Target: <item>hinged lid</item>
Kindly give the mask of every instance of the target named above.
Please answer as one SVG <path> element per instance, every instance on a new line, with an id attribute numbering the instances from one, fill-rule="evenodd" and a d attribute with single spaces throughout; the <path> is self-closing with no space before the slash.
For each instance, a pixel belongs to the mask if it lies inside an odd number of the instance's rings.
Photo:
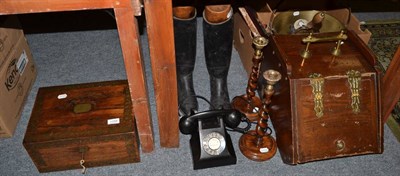
<path id="1" fill-rule="evenodd" d="M 134 119 L 132 109 L 132 104 L 128 84 L 126 80 L 121 81 L 112 81 L 71 85 L 62 86 L 46 87 L 40 88 L 37 95 L 25 136 L 24 142 L 39 142 L 77 138 L 116 134 L 120 133 L 135 132 Z"/>
<path id="2" fill-rule="evenodd" d="M 276 35 L 271 37 L 272 41 L 270 41 L 274 46 L 281 57 L 289 69 L 288 70 L 290 76 L 295 79 L 298 78 L 307 78 L 310 74 L 315 73 L 321 74 L 325 77 L 340 76 L 347 77 L 346 74 L 348 70 L 357 70 L 366 76 L 372 74 L 370 73 L 376 74 L 375 66 L 376 57 L 353 31 L 347 31 L 348 38 L 345 40 L 335 39 L 337 40 L 330 40 L 333 36 L 337 36 L 339 33 L 331 33 L 317 34 L 312 37 L 316 42 L 305 43 L 301 42 L 310 37 L 306 35 Z M 304 51 L 308 51 L 308 57 L 304 57 Z M 327 39 L 325 43 L 322 40 Z"/>

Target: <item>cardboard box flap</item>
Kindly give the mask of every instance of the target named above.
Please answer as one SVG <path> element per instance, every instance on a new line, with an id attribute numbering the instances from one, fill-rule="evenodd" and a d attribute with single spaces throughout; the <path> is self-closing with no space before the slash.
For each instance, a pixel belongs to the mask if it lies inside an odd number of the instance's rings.
<path id="1" fill-rule="evenodd" d="M 17 19 L 17 17 L 13 16 L 11 16 L 7 18 L 0 18 L 0 22 L 1 26 L 0 31 L 0 71 L 4 66 L 5 68 L 5 63 L 14 49 L 16 41 L 20 41 L 24 37 L 23 32 Z"/>

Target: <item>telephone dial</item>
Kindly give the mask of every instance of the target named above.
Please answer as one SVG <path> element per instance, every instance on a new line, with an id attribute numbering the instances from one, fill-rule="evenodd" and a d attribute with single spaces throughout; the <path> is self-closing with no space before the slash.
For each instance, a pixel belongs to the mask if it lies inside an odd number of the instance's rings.
<path id="1" fill-rule="evenodd" d="M 238 111 L 233 109 L 225 110 L 212 110 L 195 113 L 191 115 L 181 117 L 179 124 L 180 132 L 187 135 L 191 134 L 190 144 L 191 148 L 193 164 L 194 170 L 212 167 L 236 164 L 236 157 L 230 136 L 225 127 L 236 129 L 241 122 L 245 115 Z"/>

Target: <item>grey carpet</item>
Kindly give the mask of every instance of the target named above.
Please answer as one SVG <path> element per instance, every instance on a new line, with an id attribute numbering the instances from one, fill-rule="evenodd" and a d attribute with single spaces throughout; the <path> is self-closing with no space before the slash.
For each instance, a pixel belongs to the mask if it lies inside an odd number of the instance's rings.
<path id="1" fill-rule="evenodd" d="M 111 80 L 126 79 L 118 35 L 115 29 L 105 30 L 32 34 L 26 35 L 38 69 L 37 79 L 28 98 L 15 134 L 12 138 L 0 139 L 0 175 L 40 175 L 22 145 L 23 138 L 37 92 L 39 87 Z M 239 152 L 238 145 L 239 133 L 230 133 L 235 147 L 237 158 L 237 165 L 226 166 L 193 171 L 189 146 L 190 136 L 181 135 L 179 148 L 168 149 L 159 147 L 157 119 L 156 115 L 148 49 L 144 47 L 143 52 L 146 68 L 155 136 L 155 151 L 148 154 L 141 154 L 141 162 L 139 163 L 89 168 L 86 175 L 216 175 L 328 175 L 400 175 L 400 144 L 385 124 L 384 129 L 384 154 L 365 155 L 320 161 L 293 166 L 284 164 L 278 152 L 271 160 L 264 162 L 255 162 L 247 159 Z M 196 82 L 195 87 L 197 94 L 209 98 L 208 76 L 204 61 L 201 19 L 198 20 L 198 52 L 194 78 Z M 229 89 L 231 97 L 245 93 L 247 82 L 247 77 L 236 51 L 233 51 L 232 60 L 229 75 Z M 399 13 L 377 14 L 357 14 L 360 19 L 370 19 L 395 18 L 400 19 Z M 64 171 L 47 173 L 41 175 L 81 175 L 79 170 Z M 142 35 L 142 46 L 147 46 L 146 36 Z M 201 110 L 207 110 L 207 105 L 201 101 Z"/>

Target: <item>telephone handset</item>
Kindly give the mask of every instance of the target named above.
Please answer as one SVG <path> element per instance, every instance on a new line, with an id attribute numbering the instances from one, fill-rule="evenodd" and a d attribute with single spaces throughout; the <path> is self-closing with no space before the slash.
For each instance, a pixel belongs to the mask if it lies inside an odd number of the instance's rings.
<path id="1" fill-rule="evenodd" d="M 243 114 L 236 110 L 209 110 L 211 111 L 206 111 L 197 113 L 190 116 L 184 116 L 180 119 L 179 124 L 179 128 L 182 134 L 192 134 L 193 132 L 197 132 L 197 131 L 198 123 L 197 125 L 198 119 L 201 119 L 214 118 L 218 117 L 220 118 L 222 117 L 225 123 L 228 127 L 233 128 L 237 127 L 240 124 Z"/>
<path id="2" fill-rule="evenodd" d="M 230 128 L 236 128 L 240 123 L 242 119 L 245 115 L 236 110 L 231 109 L 229 110 L 213 110 L 196 113 L 192 115 L 182 117 L 179 122 L 179 128 L 182 134 L 191 134 L 192 136 L 190 140 L 192 154 L 193 166 L 195 170 L 198 169 L 235 164 L 236 164 L 236 157 L 230 136 L 226 130 L 225 125 Z"/>

